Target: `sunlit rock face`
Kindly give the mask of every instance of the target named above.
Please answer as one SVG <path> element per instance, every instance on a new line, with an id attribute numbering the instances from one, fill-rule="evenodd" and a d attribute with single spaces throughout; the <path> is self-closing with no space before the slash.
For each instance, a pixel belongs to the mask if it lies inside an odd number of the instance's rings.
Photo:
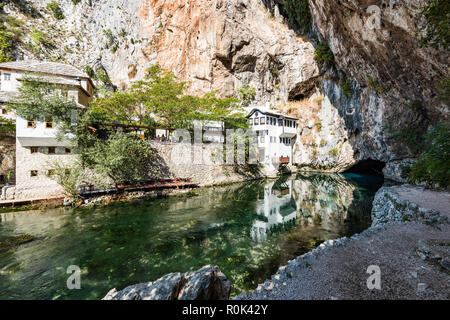
<path id="1" fill-rule="evenodd" d="M 256 103 L 284 101 L 297 93 L 310 79 L 319 76 L 318 67 L 313 59 L 314 47 L 312 43 L 296 35 L 283 21 L 277 10 L 271 14 L 261 1 L 241 0 L 178 0 L 168 1 L 146 0 L 93 0 L 90 7 L 86 0 L 74 6 L 71 1 L 58 1 L 66 17 L 62 20 L 55 20 L 46 8 L 46 1 L 31 0 L 34 5 L 47 20 L 40 18 L 30 20 L 27 24 L 30 29 L 34 27 L 51 35 L 56 49 L 29 50 L 22 48 L 21 57 L 61 59 L 83 68 L 87 65 L 97 69 L 104 68 L 116 86 L 124 89 L 130 82 L 143 78 L 147 66 L 159 62 L 164 68 L 174 71 L 176 75 L 190 83 L 189 93 L 200 94 L 216 89 L 221 96 L 233 96 L 241 85 L 248 83 L 257 89 Z"/>

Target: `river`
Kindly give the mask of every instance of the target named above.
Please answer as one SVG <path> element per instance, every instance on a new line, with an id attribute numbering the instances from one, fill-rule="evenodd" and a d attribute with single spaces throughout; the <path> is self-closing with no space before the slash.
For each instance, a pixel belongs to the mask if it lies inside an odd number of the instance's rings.
<path id="1" fill-rule="evenodd" d="M 137 201 L 93 207 L 63 208 L 0 214 L 0 242 L 15 236 L 26 234 L 33 236 L 36 240 L 0 252 L 0 299 L 100 299 L 112 288 L 122 289 L 128 285 L 152 281 L 170 272 L 195 270 L 207 264 L 218 265 L 232 283 L 232 296 L 244 290 L 252 290 L 267 279 L 289 260 L 314 248 L 324 241 L 358 233 L 368 228 L 371 223 L 370 212 L 374 195 L 384 182 L 381 176 L 353 174 L 329 174 L 301 173 L 292 176 L 285 176 L 278 180 L 256 181 L 196 190 L 187 196 L 166 198 L 148 201 Z M 72 265 L 80 266 L 81 272 L 81 289 L 69 290 L 66 283 L 68 277 L 67 268 Z"/>

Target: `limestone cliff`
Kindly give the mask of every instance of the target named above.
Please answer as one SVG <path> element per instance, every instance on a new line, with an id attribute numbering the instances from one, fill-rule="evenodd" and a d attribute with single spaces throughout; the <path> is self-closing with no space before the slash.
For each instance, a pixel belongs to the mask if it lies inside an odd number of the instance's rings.
<path id="1" fill-rule="evenodd" d="M 64 19 L 56 19 L 54 12 L 47 8 L 49 0 L 28 0 L 29 9 L 20 11 L 12 4 L 3 7 L 5 13 L 21 21 L 23 33 L 19 38 L 16 54 L 16 59 L 33 58 L 57 60 L 73 64 L 83 69 L 87 66 L 97 72 L 97 82 L 109 82 L 103 71 L 108 75 L 112 83 L 120 89 L 126 88 L 129 83 L 142 77 L 146 68 L 156 62 L 173 71 L 182 79 L 190 82 L 190 93 L 199 94 L 215 89 L 223 96 L 233 96 L 238 88 L 247 83 L 256 88 L 255 105 L 267 105 L 298 116 L 300 120 L 298 136 L 294 151 L 294 160 L 300 167 L 332 171 L 342 171 L 363 160 L 371 159 L 386 162 L 399 163 L 414 156 L 406 147 L 393 138 L 390 127 L 401 128 L 410 124 L 424 131 L 432 123 L 449 120 L 449 107 L 438 98 L 436 83 L 449 75 L 448 52 L 419 47 L 415 34 L 418 27 L 424 23 L 420 10 L 429 0 L 309 0 L 313 24 L 312 31 L 306 36 L 297 35 L 287 21 L 282 0 L 98 0 L 82 1 L 77 4 L 70 0 L 58 0 Z M 316 64 L 314 51 L 319 42 L 327 43 L 335 56 L 334 68 Z M 375 5 L 379 10 L 379 26 L 373 27 L 373 14 L 367 9 Z M 410 108 L 412 101 L 421 108 Z"/>

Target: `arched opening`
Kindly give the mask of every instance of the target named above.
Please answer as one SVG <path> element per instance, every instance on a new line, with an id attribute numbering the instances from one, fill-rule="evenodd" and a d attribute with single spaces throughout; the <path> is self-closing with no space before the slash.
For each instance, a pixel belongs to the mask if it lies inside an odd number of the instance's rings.
<path id="1" fill-rule="evenodd" d="M 368 174 L 378 174 L 383 175 L 382 171 L 387 163 L 381 161 L 375 160 L 368 158 L 370 159 L 363 160 L 359 162 L 348 170 L 347 172 L 351 173 Z"/>

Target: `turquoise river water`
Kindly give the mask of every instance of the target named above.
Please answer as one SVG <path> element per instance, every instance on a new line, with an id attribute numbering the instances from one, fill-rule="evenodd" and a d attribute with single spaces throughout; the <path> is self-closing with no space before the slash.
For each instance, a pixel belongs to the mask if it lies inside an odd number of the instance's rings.
<path id="1" fill-rule="evenodd" d="M 369 227 L 371 222 L 370 215 L 373 197 L 384 180 L 378 176 L 351 174 L 337 175 L 302 173 L 292 176 L 285 176 L 278 180 L 256 181 L 195 190 L 195 194 L 147 201 L 138 201 L 72 209 L 60 208 L 41 211 L 31 211 L 0 214 L 0 241 L 24 234 L 32 235 L 36 240 L 25 244 L 0 251 L 0 299 L 100 299 L 112 288 L 122 289 L 128 285 L 152 281 L 170 272 L 195 270 L 207 264 L 218 265 L 232 283 L 232 296 L 243 290 L 251 290 L 267 279 L 289 260 L 314 248 L 324 241 L 358 233 Z M 68 276 L 67 269 L 71 264 L 81 267 L 81 290 L 68 290 L 66 283 Z"/>

